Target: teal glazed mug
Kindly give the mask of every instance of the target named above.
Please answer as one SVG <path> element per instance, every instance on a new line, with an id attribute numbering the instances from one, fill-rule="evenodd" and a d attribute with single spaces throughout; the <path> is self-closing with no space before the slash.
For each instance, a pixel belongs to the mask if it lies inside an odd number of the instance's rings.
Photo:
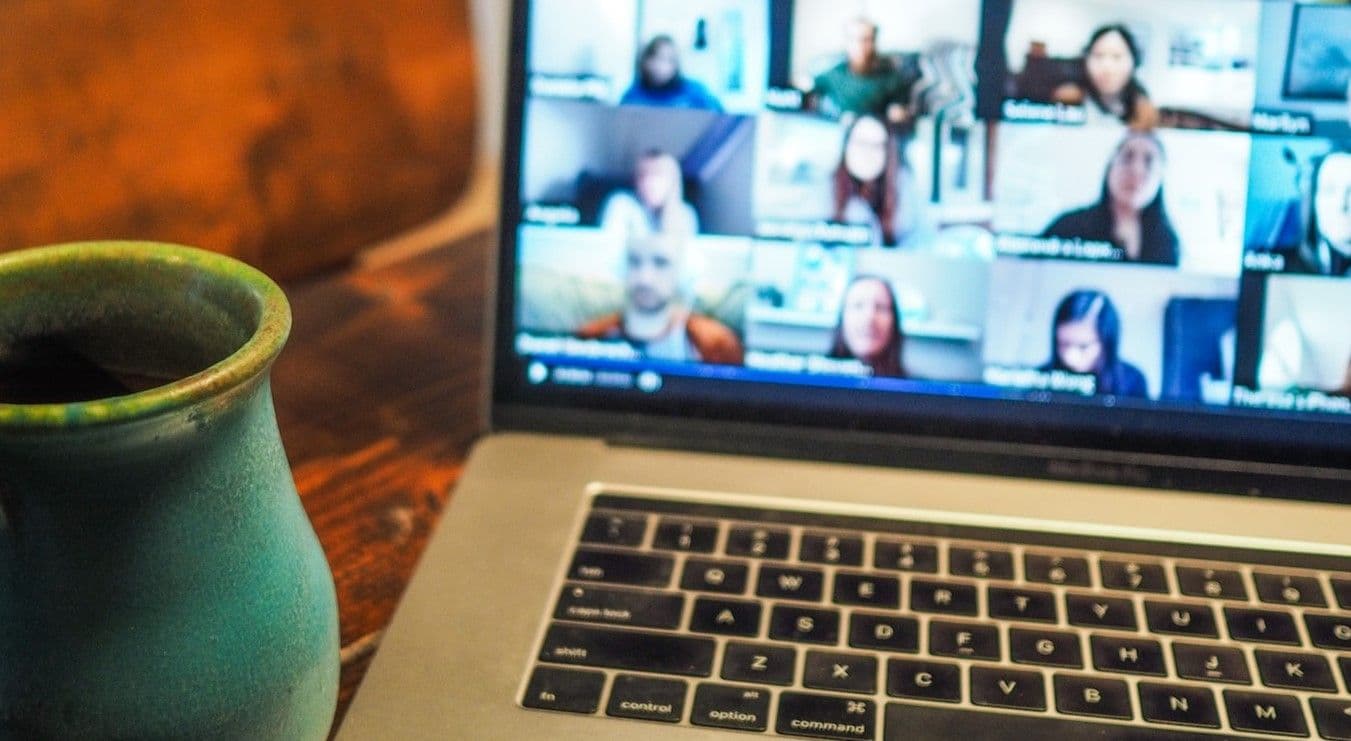
<path id="1" fill-rule="evenodd" d="M 88 243 L 0 254 L 0 738 L 63 738 L 324 739 L 333 721 L 339 672 L 337 607 L 331 572 L 294 487 L 272 406 L 269 373 L 290 332 L 290 310 L 282 291 L 260 272 L 229 258 L 184 247 L 145 243 Z"/>

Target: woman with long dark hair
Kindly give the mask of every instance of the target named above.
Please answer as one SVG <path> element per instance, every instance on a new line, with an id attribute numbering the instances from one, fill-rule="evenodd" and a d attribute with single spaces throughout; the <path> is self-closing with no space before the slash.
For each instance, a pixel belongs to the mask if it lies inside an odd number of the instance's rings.
<path id="1" fill-rule="evenodd" d="M 1053 318 L 1051 334 L 1051 360 L 1040 369 L 1047 372 L 1059 371 L 1082 375 L 1093 375 L 1096 380 L 1096 394 L 1135 397 L 1148 397 L 1146 378 L 1140 370 L 1120 358 L 1121 321 L 1113 302 L 1106 294 L 1095 290 L 1079 290 L 1068 295 L 1059 304 Z"/>
<path id="2" fill-rule="evenodd" d="M 706 110 L 721 112 L 722 106 L 715 96 L 702 84 L 683 75 L 680 70 L 679 51 L 673 38 L 667 35 L 657 35 L 644 46 L 637 60 L 633 84 L 621 99 L 621 104 Z"/>
<path id="3" fill-rule="evenodd" d="M 870 368 L 874 377 L 906 377 L 901 357 L 904 343 L 898 302 L 894 291 L 885 279 L 869 275 L 860 275 L 853 279 L 846 290 L 839 317 L 833 335 L 829 357 L 839 359 L 856 359 Z"/>
<path id="4" fill-rule="evenodd" d="M 1055 101 L 1071 105 L 1089 105 L 1090 116 L 1109 116 L 1135 129 L 1150 129 L 1158 125 L 1159 114 L 1137 76 L 1142 60 L 1140 47 L 1132 32 L 1121 23 L 1099 27 L 1092 34 L 1084 50 L 1079 80 L 1063 85 L 1053 93 Z"/>
<path id="5" fill-rule="evenodd" d="M 1174 266 L 1179 264 L 1179 240 L 1166 210 L 1163 186 L 1165 156 L 1162 144 L 1153 133 L 1132 131 L 1125 136 L 1114 152 L 1107 168 L 1098 203 L 1060 215 L 1043 233 L 1043 237 L 1112 243 L 1122 250 L 1125 261 Z"/>
<path id="6" fill-rule="evenodd" d="M 874 227 L 874 243 L 895 247 L 899 243 L 903 173 L 898 140 L 892 129 L 877 116 L 861 115 L 846 125 L 842 156 L 833 176 L 833 220 L 838 223 L 857 223 L 865 220 Z"/>

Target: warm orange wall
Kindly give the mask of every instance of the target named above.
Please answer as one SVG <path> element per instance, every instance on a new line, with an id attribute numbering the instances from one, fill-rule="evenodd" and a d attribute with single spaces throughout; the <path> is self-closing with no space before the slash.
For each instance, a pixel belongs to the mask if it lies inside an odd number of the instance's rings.
<path id="1" fill-rule="evenodd" d="M 0 250 L 75 239 L 127 237 L 178 241 L 236 254 L 280 277 L 302 275 L 343 260 L 353 251 L 429 219 L 453 203 L 473 162 L 474 76 L 466 3 L 444 0 L 10 0 L 0 2 Z"/>

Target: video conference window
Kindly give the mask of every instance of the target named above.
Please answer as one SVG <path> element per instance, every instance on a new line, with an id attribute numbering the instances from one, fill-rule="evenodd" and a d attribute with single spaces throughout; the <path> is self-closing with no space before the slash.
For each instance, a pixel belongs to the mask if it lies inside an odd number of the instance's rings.
<path id="1" fill-rule="evenodd" d="M 1180 267 L 1183 272 L 1236 276 L 1241 268 L 1250 142 L 1245 134 L 1167 130 L 1145 132 L 1106 128 L 1073 128 L 1004 123 L 999 130 L 999 161 L 995 177 L 996 208 L 995 223 L 1001 254 L 1040 257 L 1059 257 Z"/>
<path id="2" fill-rule="evenodd" d="M 1305 276 L 1272 276 L 1267 284 L 1261 358 L 1258 370 L 1258 391 L 1239 390 L 1235 400 L 1244 405 L 1285 410 L 1351 413 L 1351 343 L 1351 292 L 1344 281 Z"/>
<path id="3" fill-rule="evenodd" d="M 590 229 L 526 226 L 520 232 L 517 350 L 524 355 L 568 356 L 614 360 L 741 365 L 744 358 L 744 319 L 749 286 L 750 240 L 736 238 L 662 234 L 625 237 Z"/>
<path id="4" fill-rule="evenodd" d="M 768 14 L 763 0 L 642 0 L 638 2 L 614 2 L 610 0 L 544 0 L 533 3 L 532 28 L 540 30 L 530 38 L 530 91 L 537 96 L 587 99 L 611 104 L 751 113 L 762 107 L 767 79 Z"/>
<path id="5" fill-rule="evenodd" d="M 749 303 L 746 320 L 747 366 L 768 370 L 881 378 L 903 378 L 979 382 L 981 375 L 980 345 L 990 278 L 990 262 L 905 251 L 856 250 L 844 247 L 762 242 L 756 246 L 753 262 L 754 296 Z"/>
<path id="6" fill-rule="evenodd" d="M 954 141 L 952 130 L 931 119 L 919 120 L 914 137 L 901 137 L 896 128 L 873 116 L 858 116 L 839 122 L 820 117 L 789 114 L 768 114 L 760 118 L 757 145 L 754 207 L 760 236 L 867 246 L 919 247 L 977 254 L 991 253 L 989 230 L 974 225 L 988 223 L 992 208 L 984 196 L 983 177 L 985 166 L 983 135 L 962 136 Z"/>
<path id="7" fill-rule="evenodd" d="M 1339 4 L 1280 3 L 1268 2 L 1263 8 L 1261 63 L 1259 67 L 1254 129 L 1271 133 L 1326 136 L 1336 138 L 1350 138 L 1348 89 L 1351 85 L 1351 56 L 1347 52 L 1348 40 L 1351 36 L 1351 6 Z"/>
<path id="8" fill-rule="evenodd" d="M 790 22 L 789 53 L 777 55 L 780 66 L 770 72 L 776 88 L 797 90 L 800 107 L 836 119 L 869 114 L 895 126 L 903 126 L 922 115 L 962 116 L 969 118 L 974 110 L 975 84 L 972 68 L 980 21 L 980 0 L 916 0 L 888 3 L 843 3 L 832 0 L 798 0 L 779 4 L 778 16 Z"/>
<path id="9" fill-rule="evenodd" d="M 1248 213 L 1245 266 L 1253 270 L 1351 277 L 1351 140 L 1336 142 L 1320 138 L 1292 137 L 1286 138 L 1264 137 L 1254 142 Z"/>
<path id="10" fill-rule="evenodd" d="M 1088 125 L 1248 130 L 1256 91 L 1256 72 L 1261 5 L 1258 0 L 995 0 L 987 4 L 988 33 L 997 38 L 1002 20 L 1005 28 L 1003 48 L 987 47 L 981 69 L 989 73 L 990 94 L 982 106 L 983 113 L 1006 119 Z"/>
<path id="11" fill-rule="evenodd" d="M 527 222 L 592 226 L 629 233 L 664 232 L 747 235 L 755 230 L 751 210 L 755 119 L 698 111 L 596 106 L 585 102 L 535 99 L 528 104 L 522 191 Z"/>
<path id="12" fill-rule="evenodd" d="M 1003 259 L 995 264 L 985 341 L 986 381 L 993 385 L 1053 393 L 1228 404 L 1233 385 L 1236 347 L 1237 281 L 1137 266 L 1069 265 Z"/>

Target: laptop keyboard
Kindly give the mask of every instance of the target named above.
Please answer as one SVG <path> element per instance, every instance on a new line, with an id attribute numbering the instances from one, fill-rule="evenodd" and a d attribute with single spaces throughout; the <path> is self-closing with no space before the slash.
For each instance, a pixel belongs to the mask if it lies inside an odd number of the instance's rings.
<path id="1" fill-rule="evenodd" d="M 1351 559 L 721 506 L 603 495 L 593 500 L 526 682 L 522 703 L 527 708 L 766 734 L 827 739 L 1002 738 L 1122 739 L 1307 738 L 1351 741 Z"/>

